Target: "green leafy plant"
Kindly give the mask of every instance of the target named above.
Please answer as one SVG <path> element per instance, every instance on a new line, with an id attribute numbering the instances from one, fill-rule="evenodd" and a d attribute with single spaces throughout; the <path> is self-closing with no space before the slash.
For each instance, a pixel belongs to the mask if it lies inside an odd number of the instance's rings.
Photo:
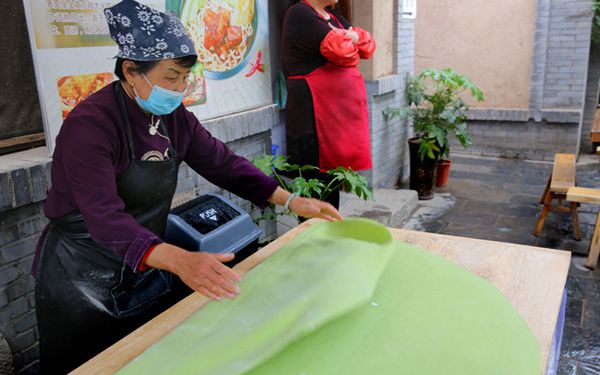
<path id="1" fill-rule="evenodd" d="M 443 70 L 425 69 L 419 75 L 410 77 L 406 88 L 408 107 L 400 108 L 388 108 L 383 112 L 387 118 L 399 117 L 412 119 L 416 135 L 420 139 L 419 152 L 421 160 L 425 158 L 436 159 L 449 155 L 449 148 L 448 135 L 453 133 L 462 146 L 466 148 L 472 143 L 467 127 L 467 112 L 469 107 L 460 96 L 464 93 L 469 94 L 479 102 L 483 101 L 484 96 L 482 91 L 478 88 L 465 76 L 459 74 L 449 67 Z"/>
<path id="2" fill-rule="evenodd" d="M 290 192 L 294 192 L 303 197 L 312 197 L 321 200 L 326 199 L 331 193 L 339 188 L 343 188 L 346 192 L 351 193 L 365 200 L 372 198 L 372 192 L 365 177 L 352 170 L 340 167 L 326 171 L 332 177 L 328 185 L 317 179 L 307 179 L 302 173 L 311 170 L 319 170 L 317 166 L 291 164 L 287 162 L 287 157 L 281 156 L 261 155 L 253 158 L 251 162 L 264 173 L 274 178 L 282 188 Z M 264 210 L 259 220 L 266 220 L 275 219 L 280 215 L 285 215 L 289 213 L 277 213 L 271 204 L 270 210 Z M 288 178 L 282 175 L 281 172 L 295 172 L 298 176 L 294 178 Z"/>
<path id="3" fill-rule="evenodd" d="M 592 41 L 595 45 L 600 45 L 600 0 L 593 0 L 592 4 L 594 13 L 593 21 L 592 26 L 592 33 L 591 37 Z"/>

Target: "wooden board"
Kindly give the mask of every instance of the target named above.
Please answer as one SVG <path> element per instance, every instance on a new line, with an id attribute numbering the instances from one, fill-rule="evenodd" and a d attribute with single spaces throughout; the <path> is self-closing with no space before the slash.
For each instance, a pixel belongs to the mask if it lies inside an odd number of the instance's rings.
<path id="1" fill-rule="evenodd" d="M 504 243 L 397 229 L 391 229 L 394 238 L 416 245 L 435 253 L 459 265 L 492 282 L 508 299 L 523 317 L 540 343 L 543 375 L 545 371 L 570 262 L 570 253 L 562 251 Z M 112 374 L 136 357 L 205 305 L 208 299 L 195 293 L 185 299 L 89 361 L 73 372 L 75 374 Z M 234 268 L 242 276 L 308 227 L 319 221 L 309 220 L 265 247 Z"/>
<path id="2" fill-rule="evenodd" d="M 590 133 L 592 143 L 600 143 L 600 108 L 597 108 Z"/>
<path id="3" fill-rule="evenodd" d="M 0 140 L 0 154 L 4 154 L 17 151 L 22 149 L 40 146 L 45 144 L 45 133 L 36 133 L 23 136 Z"/>
<path id="4" fill-rule="evenodd" d="M 575 154 L 556 153 L 555 156 L 550 187 L 550 191 L 561 194 L 566 194 L 569 188 L 575 186 L 576 177 L 575 166 L 576 159 Z"/>
<path id="5" fill-rule="evenodd" d="M 600 189 L 575 187 L 571 187 L 567 193 L 567 200 L 574 202 L 596 204 L 600 204 Z M 591 241 L 586 264 L 587 267 L 593 270 L 597 267 L 598 259 L 600 255 L 600 211 L 597 216 Z"/>
<path id="6" fill-rule="evenodd" d="M 577 187 L 570 187 L 567 192 L 567 200 L 573 202 L 600 204 L 600 189 L 589 188 Z"/>

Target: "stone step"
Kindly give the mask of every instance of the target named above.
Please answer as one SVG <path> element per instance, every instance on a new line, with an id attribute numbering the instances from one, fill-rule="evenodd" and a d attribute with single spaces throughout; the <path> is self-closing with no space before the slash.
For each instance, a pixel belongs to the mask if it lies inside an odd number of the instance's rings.
<path id="1" fill-rule="evenodd" d="M 340 197 L 340 212 L 345 217 L 362 217 L 374 220 L 386 226 L 398 228 L 402 227 L 403 223 L 409 219 L 417 206 L 418 198 L 416 191 L 408 190 L 399 190 L 377 189 L 373 191 L 373 199 L 365 201 L 353 195 L 341 192 Z M 291 216 L 280 216 L 277 220 L 277 235 L 280 236 L 296 226 L 297 222 Z M 278 213 L 282 208 L 278 207 Z"/>
<path id="2" fill-rule="evenodd" d="M 365 201 L 355 196 L 348 194 L 341 194 L 340 201 L 340 211 L 344 217 L 361 217 L 371 219 L 389 227 L 400 228 L 405 221 L 409 218 L 417 206 L 418 198 L 416 191 L 408 190 L 377 189 L 373 191 L 373 199 Z"/>

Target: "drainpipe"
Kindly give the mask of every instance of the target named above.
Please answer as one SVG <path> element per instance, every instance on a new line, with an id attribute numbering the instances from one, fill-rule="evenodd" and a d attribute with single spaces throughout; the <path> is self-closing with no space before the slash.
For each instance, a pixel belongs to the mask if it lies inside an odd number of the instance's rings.
<path id="1" fill-rule="evenodd" d="M 577 162 L 580 156 L 581 140 L 583 135 L 582 133 L 583 129 L 586 106 L 588 79 L 590 60 L 591 62 L 591 47 L 588 54 L 588 60 L 587 65 L 585 71 L 584 79 L 585 85 L 582 94 L 582 104 L 580 112 L 580 117 L 578 131 L 577 143 L 576 148 L 576 153 L 575 151 Z"/>

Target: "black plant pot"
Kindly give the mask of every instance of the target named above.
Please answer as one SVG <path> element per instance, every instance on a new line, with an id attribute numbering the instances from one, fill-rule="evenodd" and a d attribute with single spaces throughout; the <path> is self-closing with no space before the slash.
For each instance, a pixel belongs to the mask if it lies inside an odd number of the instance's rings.
<path id="1" fill-rule="evenodd" d="M 419 155 L 420 138 L 412 138 L 408 140 L 410 157 L 410 189 L 417 191 L 419 200 L 428 200 L 434 197 L 435 192 L 437 169 L 437 159 L 431 159 L 426 157 L 422 161 Z"/>

